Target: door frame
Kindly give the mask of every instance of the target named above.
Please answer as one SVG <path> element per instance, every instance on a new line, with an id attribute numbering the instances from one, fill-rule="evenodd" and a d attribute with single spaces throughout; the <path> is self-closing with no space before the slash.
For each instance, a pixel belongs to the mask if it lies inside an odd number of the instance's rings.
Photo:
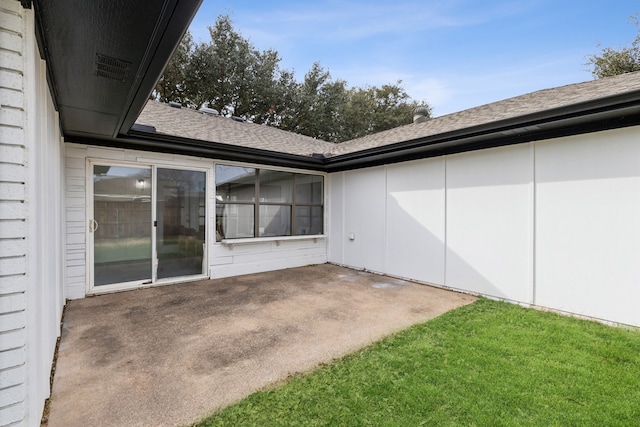
<path id="1" fill-rule="evenodd" d="M 91 295 L 164 285 L 173 284 L 206 279 L 210 277 L 208 256 L 209 250 L 210 219 L 209 215 L 210 209 L 209 202 L 211 168 L 188 165 L 141 162 L 131 162 L 115 160 L 94 158 L 86 158 L 85 215 L 85 228 L 86 280 L 86 295 Z M 148 279 L 94 286 L 95 263 L 94 244 L 94 235 L 91 229 L 94 216 L 94 196 L 93 173 L 94 165 L 105 166 L 114 166 L 149 169 L 151 173 L 151 267 Z M 205 172 L 205 227 L 202 274 L 157 279 L 157 235 L 155 226 L 157 219 L 157 168 L 196 171 Z"/>
<path id="2" fill-rule="evenodd" d="M 156 164 L 152 166 L 152 231 L 152 282 L 149 286 L 179 283 L 209 278 L 208 255 L 209 237 L 209 197 L 210 185 L 209 181 L 210 173 L 210 168 L 197 167 L 178 165 Z M 205 231 L 204 235 L 203 258 L 203 264 L 201 274 L 182 276 L 177 276 L 161 279 L 157 278 L 158 263 L 157 248 L 157 172 L 159 168 L 190 171 L 204 172 L 205 189 L 204 200 Z"/>

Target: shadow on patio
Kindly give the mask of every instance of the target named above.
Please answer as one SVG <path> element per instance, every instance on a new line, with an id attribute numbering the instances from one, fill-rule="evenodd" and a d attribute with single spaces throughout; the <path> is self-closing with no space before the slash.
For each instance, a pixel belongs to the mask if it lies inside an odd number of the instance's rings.
<path id="1" fill-rule="evenodd" d="M 189 424 L 268 385 L 364 346 L 389 334 L 475 300 L 472 296 L 326 264 L 281 271 L 137 290 L 71 301 L 66 309 L 50 408 L 49 427 L 98 425 L 103 426 L 172 426 Z"/>

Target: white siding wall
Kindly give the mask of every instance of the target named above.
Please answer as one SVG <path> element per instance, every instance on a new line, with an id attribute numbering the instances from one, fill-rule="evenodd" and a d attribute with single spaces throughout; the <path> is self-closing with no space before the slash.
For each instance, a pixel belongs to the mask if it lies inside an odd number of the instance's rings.
<path id="1" fill-rule="evenodd" d="M 214 160 L 184 156 L 91 146 L 79 144 L 66 144 L 66 207 L 67 213 L 66 262 L 67 294 L 70 299 L 84 298 L 87 290 L 87 272 L 86 245 L 88 217 L 86 211 L 87 159 L 157 165 L 165 165 L 171 167 L 191 167 L 208 169 L 208 245 L 207 252 L 210 278 L 218 278 L 323 263 L 327 262 L 327 243 L 325 239 L 308 240 L 268 241 L 257 243 L 247 243 L 230 246 L 215 242 L 215 191 Z"/>
<path id="2" fill-rule="evenodd" d="M 445 265 L 445 193 L 444 189 L 445 179 L 445 158 L 435 158 L 393 165 L 387 167 L 386 255 L 387 273 L 393 275 L 431 283 L 444 283 Z"/>
<path id="3" fill-rule="evenodd" d="M 0 2 L 0 79 L 0 284 L 0 427 L 16 422 L 24 423 L 26 413 L 27 371 L 26 360 L 27 356 L 26 337 L 27 311 L 26 292 L 28 287 L 27 270 L 27 219 L 25 183 L 27 179 L 26 165 L 27 161 L 24 105 L 25 101 L 23 76 L 25 67 L 23 34 L 25 25 L 19 2 Z"/>
<path id="4" fill-rule="evenodd" d="M 624 323 L 640 326 L 640 129 L 636 127 L 539 143 L 536 147 L 536 218 L 536 303 L 561 310 Z"/>
<path id="5" fill-rule="evenodd" d="M 210 274 L 212 278 L 218 278 L 283 269 L 315 264 L 322 264 L 327 262 L 327 246 L 326 239 L 319 239 L 315 240 L 308 240 L 255 243 L 230 246 L 223 245 L 218 243 L 210 244 Z"/>
<path id="6" fill-rule="evenodd" d="M 530 302 L 533 259 L 533 152 L 529 143 L 501 148 L 471 152 L 448 157 L 446 161 L 446 237 L 446 286 L 517 301 Z"/>
<path id="7" fill-rule="evenodd" d="M 346 211 L 344 207 L 344 172 L 329 175 L 326 179 L 326 190 L 329 197 L 324 196 L 328 204 L 328 209 L 324 209 L 327 213 L 328 217 L 326 233 L 328 237 L 328 258 L 333 260 L 333 263 L 344 264 L 344 240 L 347 238 L 344 229 L 344 219 Z"/>
<path id="8" fill-rule="evenodd" d="M 86 290 L 86 271 L 85 267 L 86 257 L 86 235 L 87 223 L 85 211 L 86 164 L 85 157 L 88 151 L 84 148 L 78 149 L 71 144 L 65 144 L 65 193 L 66 225 L 66 244 L 65 253 L 66 269 L 65 273 L 66 291 L 68 298 L 73 299 L 84 297 Z"/>
<path id="9" fill-rule="evenodd" d="M 329 261 L 471 292 L 636 326 L 640 326 L 640 267 L 640 126 L 545 141 L 471 152 L 368 169 L 330 174 L 332 217 L 346 217 L 344 226 L 330 229 Z M 347 237 L 357 227 L 356 242 L 349 242 Z M 364 244 L 354 245 L 363 234 Z"/>
<path id="10" fill-rule="evenodd" d="M 385 240 L 386 178 L 386 169 L 382 167 L 369 169 L 345 172 L 343 184 L 344 216 L 344 249 L 342 263 L 380 273 L 385 272 Z M 348 237 L 353 235 L 353 241 Z"/>
<path id="11" fill-rule="evenodd" d="M 0 426 L 9 425 L 37 426 L 40 422 L 44 402 L 49 394 L 49 377 L 64 299 L 62 274 L 64 265 L 61 253 L 63 235 L 62 182 L 62 167 L 61 142 L 58 121 L 46 83 L 45 65 L 40 59 L 34 37 L 33 10 L 23 10 L 18 1 L 2 0 L 0 4 L 0 171 Z"/>

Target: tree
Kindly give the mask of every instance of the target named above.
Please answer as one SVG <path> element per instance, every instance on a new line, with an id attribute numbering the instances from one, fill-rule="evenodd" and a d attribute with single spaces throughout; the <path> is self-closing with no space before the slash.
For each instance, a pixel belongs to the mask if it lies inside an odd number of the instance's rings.
<path id="1" fill-rule="evenodd" d="M 295 91 L 295 96 L 279 126 L 283 129 L 332 142 L 341 142 L 411 123 L 413 109 L 420 105 L 427 105 L 413 100 L 401 86 L 401 81 L 376 87 L 354 88 L 348 89 L 345 80 L 332 80 L 330 73 L 322 68 L 319 63 L 315 63 Z"/>
<path id="2" fill-rule="evenodd" d="M 394 128 L 412 122 L 412 114 L 414 109 L 421 105 L 425 105 L 429 110 L 429 117 L 431 110 L 426 102 L 420 103 L 411 99 L 402 86 L 402 81 L 398 80 L 395 84 L 388 84 L 384 85 L 380 88 L 375 87 L 369 90 L 373 93 L 373 117 L 370 131 L 374 133 Z"/>
<path id="3" fill-rule="evenodd" d="M 340 112 L 347 99 L 346 82 L 341 80 L 333 81 L 329 71 L 324 70 L 320 64 L 316 62 L 306 74 L 302 83 L 294 85 L 293 98 L 290 105 L 286 106 L 279 128 L 336 143 L 338 139 L 336 122 L 339 118 Z"/>
<path id="4" fill-rule="evenodd" d="M 208 46 L 209 64 L 208 72 L 212 75 L 211 84 L 204 88 L 207 95 L 209 105 L 224 115 L 230 115 L 243 116 L 249 109 L 249 98 L 258 54 L 250 43 L 234 30 L 229 16 L 219 16 L 214 26 L 209 28 L 212 43 Z"/>
<path id="5" fill-rule="evenodd" d="M 401 86 L 402 81 L 398 80 L 395 84 L 386 84 L 379 87 L 352 88 L 349 93 L 349 101 L 345 106 L 342 117 L 341 141 L 348 140 L 390 129 L 403 125 L 411 123 L 413 110 L 420 105 L 428 105 L 424 103 L 419 103 L 411 98 Z"/>
<path id="6" fill-rule="evenodd" d="M 306 74 L 301 82 L 297 82 L 293 71 L 281 69 L 279 53 L 274 50 L 259 51 L 235 29 L 229 17 L 221 14 L 209 31 L 211 38 L 209 42 L 195 43 L 188 32 L 171 59 L 154 92 L 155 98 L 162 101 L 174 101 L 191 108 L 198 108 L 203 105 L 216 109 L 223 116 L 238 116 L 245 119 L 332 142 L 340 142 L 410 123 L 413 110 L 417 105 L 401 86 L 401 81 L 380 87 L 347 88 L 347 82 L 340 79 L 334 80 L 329 72 L 316 62 Z"/>
<path id="7" fill-rule="evenodd" d="M 246 112 L 240 111 L 240 115 L 244 115 L 256 123 L 275 124 L 275 112 L 282 108 L 282 102 L 294 81 L 294 77 L 292 73 L 280 70 L 279 66 L 280 58 L 277 52 L 273 50 L 267 50 L 263 52 L 257 52 L 255 59 L 254 68 L 252 72 L 251 84 L 247 90 L 245 100 Z"/>
<path id="8" fill-rule="evenodd" d="M 588 64 L 592 66 L 592 73 L 595 78 L 600 78 L 622 74 L 636 71 L 640 71 L 640 30 L 629 46 L 624 46 L 618 50 L 608 47 L 603 49 L 599 55 L 595 54 L 588 57 Z M 630 21 L 637 27 L 639 26 L 638 15 L 630 17 Z"/>
<path id="9" fill-rule="evenodd" d="M 187 104 L 189 97 L 186 92 L 188 87 L 186 80 L 191 71 L 189 67 L 193 53 L 194 47 L 193 39 L 189 31 L 187 31 L 181 41 L 167 65 L 155 89 L 153 96 L 163 102 L 173 101 Z"/>
<path id="10" fill-rule="evenodd" d="M 279 66 L 280 59 L 276 51 L 268 50 L 261 52 L 257 50 L 235 30 L 229 17 L 222 14 L 216 21 L 213 27 L 209 27 L 211 42 L 194 44 L 191 34 L 186 34 L 167 66 L 154 92 L 155 98 L 162 101 L 175 101 L 192 108 L 198 108 L 204 104 L 219 111 L 223 115 L 235 115 L 261 123 L 268 120 L 271 110 L 281 95 L 282 84 L 288 81 L 287 74 L 282 78 Z"/>
<path id="11" fill-rule="evenodd" d="M 193 49 L 185 67 L 186 70 L 184 82 L 185 88 L 185 98 L 179 102 L 186 106 L 193 108 L 198 108 L 208 101 L 209 101 L 208 90 L 214 83 L 214 77 L 211 72 L 210 68 L 213 62 L 210 57 L 209 46 L 204 43 L 198 43 Z"/>

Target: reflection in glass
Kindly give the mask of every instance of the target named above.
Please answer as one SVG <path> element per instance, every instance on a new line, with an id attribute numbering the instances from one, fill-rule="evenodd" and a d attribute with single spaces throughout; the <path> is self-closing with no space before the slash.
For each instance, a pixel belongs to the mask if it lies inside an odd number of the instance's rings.
<path id="1" fill-rule="evenodd" d="M 93 224 L 94 286 L 151 279 L 151 169 L 142 168 L 93 165 L 93 178 L 94 193 L 93 202 Z"/>
<path id="2" fill-rule="evenodd" d="M 224 202 L 251 202 L 255 201 L 255 168 L 249 168 L 224 165 L 216 165 L 216 200 Z"/>
<path id="3" fill-rule="evenodd" d="M 267 170 L 260 170 L 259 176 L 260 202 L 275 203 L 291 203 L 292 199 L 292 189 L 293 173 Z"/>
<path id="4" fill-rule="evenodd" d="M 296 174 L 296 204 L 312 204 L 319 205 L 323 204 L 323 176 L 300 174 Z"/>
<path id="5" fill-rule="evenodd" d="M 223 239 L 244 238 L 254 237 L 254 204 L 224 204 L 218 203 L 216 206 L 216 240 L 219 241 Z"/>
<path id="6" fill-rule="evenodd" d="M 322 176 L 263 169 L 259 169 L 217 164 L 216 169 L 216 241 L 238 238 L 319 234 L 323 233 L 323 189 L 324 180 Z"/>
<path id="7" fill-rule="evenodd" d="M 272 236 L 286 236 L 291 234 L 291 206 L 267 205 L 261 205 L 259 208 L 259 236 L 263 237 Z"/>
<path id="8" fill-rule="evenodd" d="M 295 210 L 295 235 L 311 235 L 322 234 L 323 228 L 323 206 L 297 206 Z"/>
<path id="9" fill-rule="evenodd" d="M 206 174 L 202 171 L 195 171 L 157 168 L 157 192 L 156 213 L 157 217 L 156 238 L 156 246 L 158 262 L 157 271 L 157 279 L 203 274 L 206 212 L 205 199 L 205 186 Z"/>

